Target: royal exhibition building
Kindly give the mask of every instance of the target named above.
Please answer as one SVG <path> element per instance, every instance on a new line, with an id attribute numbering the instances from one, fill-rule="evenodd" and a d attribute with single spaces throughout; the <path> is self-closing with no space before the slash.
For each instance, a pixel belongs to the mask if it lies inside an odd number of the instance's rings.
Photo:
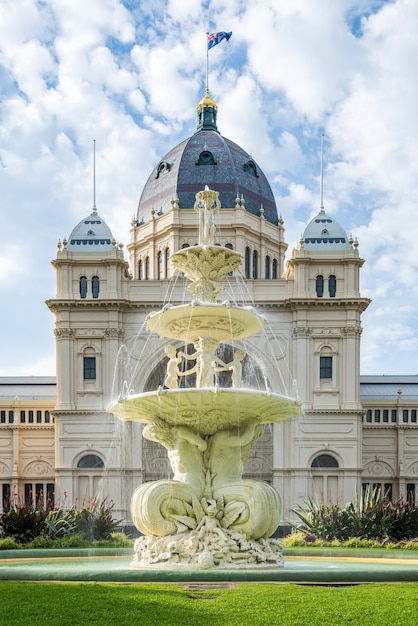
<path id="1" fill-rule="evenodd" d="M 282 525 L 292 517 L 292 508 L 310 497 L 316 502 L 345 504 L 368 485 L 380 488 L 389 499 L 418 498 L 418 376 L 360 376 L 361 316 L 371 302 L 360 294 L 360 278 L 363 262 L 357 243 L 321 205 L 297 242 L 285 242 L 285 216 L 280 216 L 269 182 L 252 156 L 217 130 L 218 106 L 207 91 L 197 107 L 197 131 L 172 149 L 153 169 L 140 197 L 137 212 L 130 225 L 129 242 L 118 243 L 94 206 L 59 245 L 50 271 L 56 273 L 56 294 L 46 294 L 47 306 L 55 319 L 56 377 L 0 377 L 0 479 L 2 496 L 0 511 L 9 506 L 11 497 L 45 504 L 49 502 L 80 503 L 96 497 L 113 501 L 116 516 L 131 524 L 130 496 L 141 483 L 173 476 L 165 447 L 142 435 L 143 424 L 114 416 L 108 407 L 127 395 L 167 389 L 167 355 L 183 355 L 178 385 L 187 385 L 193 368 L 193 342 L 180 343 L 151 331 L 148 322 L 153 311 L 193 301 L 185 276 L 173 267 L 172 254 L 197 245 L 199 222 L 195 196 L 205 188 L 218 192 L 221 207 L 216 216 L 215 245 L 241 254 L 242 266 L 225 273 L 219 300 L 255 309 L 267 322 L 262 330 L 252 336 L 225 343 L 213 359 L 222 364 L 241 354 L 242 387 L 253 387 L 299 400 L 301 414 L 278 423 L 266 425 L 245 460 L 244 478 L 270 482 L 282 498 Z M 232 387 L 225 368 L 218 367 L 213 390 L 216 394 L 217 377 Z M 185 322 L 172 318 L 172 325 Z"/>

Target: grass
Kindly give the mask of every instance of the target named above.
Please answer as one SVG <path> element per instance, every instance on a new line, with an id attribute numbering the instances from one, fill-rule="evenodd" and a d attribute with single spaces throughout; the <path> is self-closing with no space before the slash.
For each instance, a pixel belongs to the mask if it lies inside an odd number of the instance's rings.
<path id="1" fill-rule="evenodd" d="M 259 626 L 263 625 L 298 626 L 358 626 L 404 626 L 418 623 L 418 585 L 414 583 L 331 587 L 284 584 L 237 584 L 235 588 L 203 588 L 198 585 L 183 586 L 174 584 L 52 583 L 0 581 L 0 626 L 74 626 L 95 625 L 130 626 L 137 624 L 148 626 L 160 623 L 169 626 Z"/>

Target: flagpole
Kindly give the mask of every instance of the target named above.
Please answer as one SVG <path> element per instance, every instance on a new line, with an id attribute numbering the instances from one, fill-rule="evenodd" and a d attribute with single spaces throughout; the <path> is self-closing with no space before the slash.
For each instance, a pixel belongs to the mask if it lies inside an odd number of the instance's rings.
<path id="1" fill-rule="evenodd" d="M 209 32 L 206 32 L 206 88 L 208 91 L 208 70 L 209 62 L 208 64 L 209 56 L 208 51 L 209 53 L 208 42 Z"/>

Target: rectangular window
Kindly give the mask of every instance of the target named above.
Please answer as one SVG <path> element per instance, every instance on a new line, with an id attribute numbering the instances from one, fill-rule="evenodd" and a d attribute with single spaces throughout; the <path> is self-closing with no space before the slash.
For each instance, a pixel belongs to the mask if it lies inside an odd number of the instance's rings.
<path id="1" fill-rule="evenodd" d="M 389 419 L 389 411 L 387 410 L 383 410 L 383 421 L 384 423 L 388 423 Z"/>
<path id="2" fill-rule="evenodd" d="M 2 488 L 2 503 L 3 511 L 6 512 L 10 510 L 11 502 L 11 491 L 10 484 L 6 483 L 3 483 Z"/>
<path id="3" fill-rule="evenodd" d="M 414 410 L 411 410 L 411 423 L 416 423 L 417 421 L 417 413 L 416 409 L 412 409 Z"/>
<path id="4" fill-rule="evenodd" d="M 0 413 L 0 423 L 4 424 L 5 422 L 6 424 L 6 411 L 2 410 Z"/>
<path id="5" fill-rule="evenodd" d="M 20 413 L 20 423 L 25 423 L 26 419 L 26 414 L 24 410 L 21 410 Z"/>
<path id="6" fill-rule="evenodd" d="M 378 423 L 379 421 L 380 423 L 380 410 L 378 409 L 377 408 L 374 412 L 374 422 Z"/>
<path id="7" fill-rule="evenodd" d="M 39 483 L 35 485 L 35 501 L 37 506 L 44 506 L 44 485 L 40 483 Z"/>
<path id="8" fill-rule="evenodd" d="M 94 357 L 84 357 L 83 362 L 83 376 L 84 380 L 95 380 L 96 378 L 96 358 Z"/>
<path id="9" fill-rule="evenodd" d="M 55 502 L 55 487 L 54 483 L 47 483 L 46 490 L 46 498 L 47 496 L 46 507 L 49 508 L 54 508 Z"/>
<path id="10" fill-rule="evenodd" d="M 369 422 L 369 424 L 372 420 L 372 412 L 369 408 L 369 410 L 367 410 L 366 418 L 366 422 Z"/>
<path id="11" fill-rule="evenodd" d="M 26 505 L 31 506 L 33 506 L 33 487 L 31 483 L 25 483 L 24 488 L 24 496 Z"/>
<path id="12" fill-rule="evenodd" d="M 406 492 L 407 490 L 406 497 L 408 502 L 412 504 L 415 504 L 416 494 L 415 488 L 415 484 L 411 483 L 406 485 Z"/>
<path id="13" fill-rule="evenodd" d="M 384 486 L 384 495 L 387 500 L 392 501 L 393 499 L 393 487 L 392 483 L 385 483 Z"/>
<path id="14" fill-rule="evenodd" d="M 28 419 L 29 423 L 33 423 L 34 421 L 34 412 L 35 411 L 31 410 L 27 413 L 29 413 Z"/>
<path id="15" fill-rule="evenodd" d="M 45 411 L 45 423 L 50 423 L 50 413 L 49 411 Z"/>
<path id="16" fill-rule="evenodd" d="M 38 410 L 36 413 L 36 423 L 42 423 L 42 411 Z"/>
<path id="17" fill-rule="evenodd" d="M 397 421 L 397 413 L 396 409 L 392 409 L 391 412 L 391 421 L 392 423 L 396 423 Z"/>
<path id="18" fill-rule="evenodd" d="M 404 409 L 402 413 L 402 417 L 403 423 L 408 423 L 409 411 L 406 409 Z"/>
<path id="19" fill-rule="evenodd" d="M 320 359 L 320 379 L 332 379 L 332 357 L 330 356 L 321 356 Z"/>
<path id="20" fill-rule="evenodd" d="M 14 423 L 14 412 L 15 411 L 11 410 L 9 412 L 9 423 L 12 424 Z"/>

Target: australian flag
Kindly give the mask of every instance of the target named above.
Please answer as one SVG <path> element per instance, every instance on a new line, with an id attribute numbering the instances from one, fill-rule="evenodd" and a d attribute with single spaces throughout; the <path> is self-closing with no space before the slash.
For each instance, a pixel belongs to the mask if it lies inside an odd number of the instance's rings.
<path id="1" fill-rule="evenodd" d="M 232 32 L 219 32 L 217 33 L 213 33 L 209 35 L 208 36 L 208 50 L 209 50 L 218 44 L 224 39 L 229 40 L 232 35 Z"/>

